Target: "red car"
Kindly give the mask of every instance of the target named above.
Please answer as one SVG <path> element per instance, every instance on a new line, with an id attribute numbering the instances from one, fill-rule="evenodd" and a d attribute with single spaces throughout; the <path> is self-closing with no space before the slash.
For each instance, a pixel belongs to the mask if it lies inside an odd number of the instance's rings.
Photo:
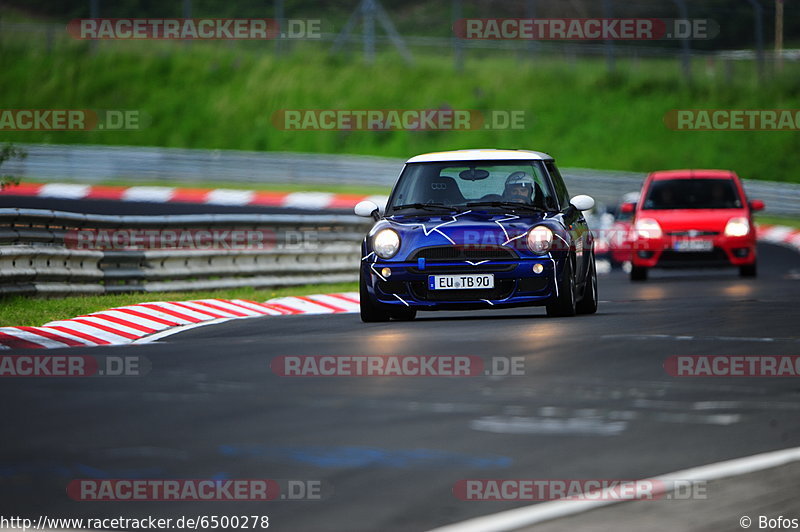
<path id="1" fill-rule="evenodd" d="M 631 280 L 637 281 L 646 280 L 650 268 L 737 267 L 742 277 L 755 277 L 757 272 L 756 236 L 752 213 L 764 208 L 763 202 L 758 200 L 748 201 L 740 179 L 735 172 L 722 170 L 674 170 L 651 173 L 644 182 L 640 199 L 635 209 L 632 234 L 633 246 Z"/>

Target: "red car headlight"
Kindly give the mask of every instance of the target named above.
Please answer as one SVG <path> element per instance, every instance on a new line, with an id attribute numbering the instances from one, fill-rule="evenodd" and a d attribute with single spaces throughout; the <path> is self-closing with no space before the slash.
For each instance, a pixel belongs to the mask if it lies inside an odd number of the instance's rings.
<path id="1" fill-rule="evenodd" d="M 729 220 L 725 227 L 724 234 L 731 237 L 739 237 L 746 236 L 750 231 L 750 224 L 748 219 L 744 217 L 734 217 Z"/>
<path id="2" fill-rule="evenodd" d="M 656 220 L 648 218 L 644 218 L 636 221 L 633 228 L 633 236 L 637 239 L 652 239 L 661 238 L 663 234 L 661 227 Z"/>

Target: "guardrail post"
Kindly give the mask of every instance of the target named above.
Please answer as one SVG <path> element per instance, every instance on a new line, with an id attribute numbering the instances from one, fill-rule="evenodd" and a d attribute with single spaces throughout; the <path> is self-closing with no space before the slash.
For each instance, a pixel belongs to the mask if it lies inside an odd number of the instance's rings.
<path id="1" fill-rule="evenodd" d="M 283 33 L 284 29 L 283 25 L 285 16 L 284 11 L 284 0 L 275 0 L 274 7 L 274 14 L 277 24 L 277 34 L 275 38 L 275 52 L 278 57 L 283 53 Z"/>
<path id="2" fill-rule="evenodd" d="M 615 70 L 615 49 L 613 40 L 609 39 L 604 39 L 604 46 L 607 65 L 609 73 L 613 73 Z M 613 0 L 603 0 L 603 14 L 604 18 L 613 18 Z"/>
<path id="3" fill-rule="evenodd" d="M 188 19 L 192 18 L 192 0 L 183 0 L 183 18 Z M 188 39 L 183 42 L 187 45 L 191 45 L 191 39 Z"/>
<path id="4" fill-rule="evenodd" d="M 531 19 L 536 19 L 536 4 L 537 4 L 536 0 L 527 0 L 526 5 L 526 18 Z M 533 57 L 539 48 L 539 44 L 536 39 L 530 39 L 527 44 L 528 51 Z"/>
<path id="5" fill-rule="evenodd" d="M 364 59 L 367 64 L 373 64 L 375 57 L 375 9 L 374 0 L 363 0 L 360 7 L 363 19 L 363 37 Z"/>
<path id="6" fill-rule="evenodd" d="M 776 12 L 775 19 L 775 45 L 776 67 L 778 71 L 782 71 L 783 67 L 783 44 L 784 22 L 784 0 L 775 0 L 775 8 Z"/>
<path id="7" fill-rule="evenodd" d="M 682 50 L 681 57 L 682 70 L 685 80 L 691 82 L 692 75 L 691 68 L 691 53 L 689 39 L 685 38 L 681 39 Z M 689 20 L 688 9 L 685 0 L 672 0 L 677 5 L 679 12 L 679 17 L 684 20 Z"/>
<path id="8" fill-rule="evenodd" d="M 455 30 L 456 24 L 462 17 L 462 0 L 452 0 L 452 25 L 453 37 L 454 59 L 454 67 L 456 72 L 463 72 L 464 64 L 464 52 L 462 39 L 457 34 Z"/>
<path id="9" fill-rule="evenodd" d="M 754 20 L 756 44 L 756 51 L 757 69 L 759 81 L 763 81 L 764 73 L 764 44 L 763 21 L 763 7 L 759 0 L 747 0 L 753 8 L 755 16 Z"/>
<path id="10" fill-rule="evenodd" d="M 90 0 L 90 18 L 94 19 L 99 18 L 99 6 L 100 0 Z M 91 53 L 96 53 L 98 46 L 98 40 L 94 39 L 90 41 L 89 45 Z"/>

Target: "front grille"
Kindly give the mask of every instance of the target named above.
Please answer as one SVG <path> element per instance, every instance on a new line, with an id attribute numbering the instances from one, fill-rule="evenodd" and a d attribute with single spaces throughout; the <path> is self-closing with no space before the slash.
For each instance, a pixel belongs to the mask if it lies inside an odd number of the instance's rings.
<path id="1" fill-rule="evenodd" d="M 680 252 L 672 250 L 666 250 L 660 255 L 658 266 L 665 266 L 681 264 L 725 264 L 729 262 L 726 254 L 721 248 L 716 248 L 711 251 L 695 252 Z"/>
<path id="2" fill-rule="evenodd" d="M 425 270 L 421 270 L 417 267 L 410 267 L 406 268 L 407 272 L 415 274 L 438 273 L 444 274 L 449 273 L 457 274 L 458 273 L 483 273 L 506 272 L 511 271 L 516 267 L 516 263 L 508 264 L 482 264 L 475 266 L 466 263 L 462 264 L 427 264 Z"/>
<path id="3" fill-rule="evenodd" d="M 416 299 L 426 301 L 461 301 L 494 300 L 504 299 L 510 296 L 513 292 L 515 285 L 515 280 L 510 279 L 495 280 L 495 288 L 491 289 L 469 290 L 429 290 L 425 281 L 417 281 L 410 283 L 411 290 L 412 294 Z"/>
<path id="4" fill-rule="evenodd" d="M 685 230 L 683 231 L 676 231 L 666 232 L 666 235 L 670 236 L 683 237 L 688 237 L 711 236 L 716 236 L 720 234 L 718 231 L 712 231 L 690 230 Z"/>
<path id="5" fill-rule="evenodd" d="M 513 250 L 501 246 L 457 245 L 451 246 L 433 246 L 419 249 L 407 260 L 411 261 L 415 261 L 421 258 L 433 261 L 448 261 L 469 260 L 474 262 L 484 260 L 513 260 L 518 258 L 517 253 Z"/>

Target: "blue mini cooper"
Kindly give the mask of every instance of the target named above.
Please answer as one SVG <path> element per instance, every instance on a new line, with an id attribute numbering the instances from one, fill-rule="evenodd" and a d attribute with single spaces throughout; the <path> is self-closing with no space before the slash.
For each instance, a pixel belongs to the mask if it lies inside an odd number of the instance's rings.
<path id="1" fill-rule="evenodd" d="M 594 254 L 594 241 L 582 213 L 595 205 L 591 196 L 579 195 L 571 198 L 552 157 L 536 151 L 481 149 L 434 153 L 416 156 L 407 161 L 384 210 L 371 201 L 360 202 L 355 209 L 356 215 L 375 218 L 376 222 L 363 242 L 360 272 L 360 311 L 363 322 L 415 319 L 416 311 L 480 309 L 526 306 L 546 306 L 548 316 L 570 316 L 597 312 L 597 284 Z"/>

